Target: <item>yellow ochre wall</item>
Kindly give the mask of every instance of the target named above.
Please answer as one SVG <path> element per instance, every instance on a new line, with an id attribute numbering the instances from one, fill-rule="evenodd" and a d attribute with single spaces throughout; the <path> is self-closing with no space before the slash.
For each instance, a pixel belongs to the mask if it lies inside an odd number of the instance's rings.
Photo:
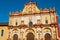
<path id="1" fill-rule="evenodd" d="M 0 26 L 0 40 L 7 40 L 8 36 L 8 26 Z M 1 36 L 1 30 L 4 30 L 3 36 Z"/>

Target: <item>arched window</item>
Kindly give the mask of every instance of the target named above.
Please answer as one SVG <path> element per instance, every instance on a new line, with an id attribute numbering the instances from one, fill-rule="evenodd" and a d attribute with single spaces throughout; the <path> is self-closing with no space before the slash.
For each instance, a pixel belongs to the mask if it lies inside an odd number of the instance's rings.
<path id="1" fill-rule="evenodd" d="M 18 24 L 17 20 L 18 21 L 16 18 L 15 23 L 16 27 Z"/>
<path id="2" fill-rule="evenodd" d="M 3 36 L 4 32 L 4 30 L 1 30 L 1 36 Z"/>
<path id="3" fill-rule="evenodd" d="M 45 23 L 48 24 L 48 20 L 46 20 Z"/>
<path id="4" fill-rule="evenodd" d="M 15 25 L 18 25 L 17 21 Z"/>
<path id="5" fill-rule="evenodd" d="M 32 27 L 33 23 L 33 22 L 30 21 L 29 23 L 29 27 Z"/>

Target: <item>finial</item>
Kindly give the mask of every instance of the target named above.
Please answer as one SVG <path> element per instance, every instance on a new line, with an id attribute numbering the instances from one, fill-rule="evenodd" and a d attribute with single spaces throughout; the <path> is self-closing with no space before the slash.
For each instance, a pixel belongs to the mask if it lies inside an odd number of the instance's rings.
<path id="1" fill-rule="evenodd" d="M 19 13 L 18 8 L 15 13 Z"/>

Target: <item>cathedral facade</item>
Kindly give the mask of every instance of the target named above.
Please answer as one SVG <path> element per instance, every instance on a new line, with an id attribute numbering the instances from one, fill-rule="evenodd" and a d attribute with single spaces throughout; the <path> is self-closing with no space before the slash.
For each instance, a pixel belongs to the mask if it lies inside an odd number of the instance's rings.
<path id="1" fill-rule="evenodd" d="M 46 9 L 48 8 L 40 9 L 38 8 L 35 2 L 29 2 L 25 4 L 23 10 L 19 12 L 19 11 L 14 12 L 10 12 L 9 17 L 9 22 L 4 23 L 0 23 L 0 40 L 59 40 L 58 33 L 58 16 L 56 12 L 55 8 Z"/>

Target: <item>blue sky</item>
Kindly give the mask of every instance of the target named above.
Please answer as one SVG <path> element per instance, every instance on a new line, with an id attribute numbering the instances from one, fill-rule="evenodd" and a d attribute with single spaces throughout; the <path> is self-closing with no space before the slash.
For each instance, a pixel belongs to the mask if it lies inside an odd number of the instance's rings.
<path id="1" fill-rule="evenodd" d="M 8 22 L 9 20 L 9 12 L 12 11 L 13 12 L 14 10 L 14 12 L 18 10 L 19 11 L 23 9 L 24 7 L 24 5 L 25 3 L 31 1 L 29 0 L 0 0 L 0 22 Z M 37 8 L 42 8 L 42 9 L 46 8 L 50 8 L 55 7 L 57 13 L 59 18 L 57 19 L 60 20 L 60 0 L 36 0 L 37 6 L 39 7 Z M 35 1 L 35 0 L 31 0 L 34 1 Z M 58 21 L 59 22 L 60 24 L 60 21 Z"/>

